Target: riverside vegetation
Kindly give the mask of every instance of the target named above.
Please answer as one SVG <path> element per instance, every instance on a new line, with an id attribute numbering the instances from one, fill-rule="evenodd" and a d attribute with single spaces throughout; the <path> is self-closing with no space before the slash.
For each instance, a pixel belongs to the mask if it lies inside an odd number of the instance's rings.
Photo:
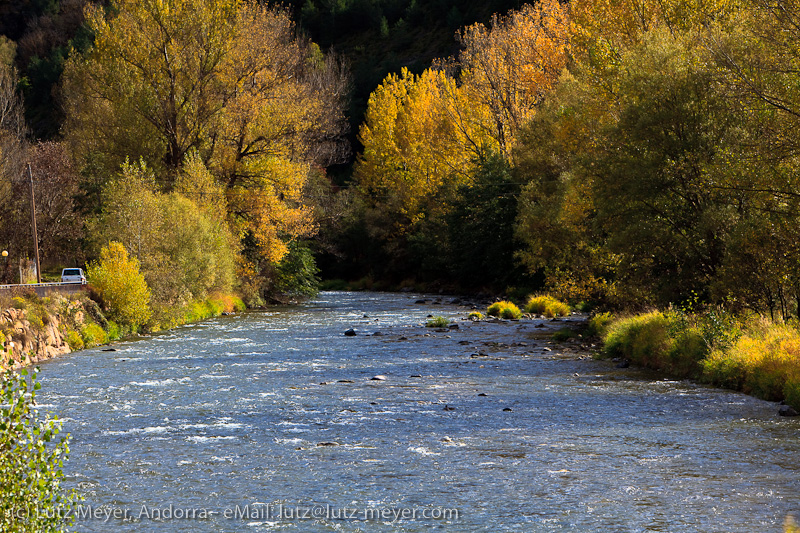
<path id="1" fill-rule="evenodd" d="M 634 363 L 679 377 L 686 377 L 751 394 L 770 401 L 782 401 L 800 412 L 800 333 L 796 323 L 778 324 L 756 315 L 735 316 L 719 308 L 702 312 L 688 312 L 678 308 L 613 319 L 608 314 L 598 315 L 590 320 L 590 330 L 599 333 L 604 341 L 602 355 L 628 359 Z"/>
<path id="2" fill-rule="evenodd" d="M 755 313 L 734 314 L 720 306 L 698 310 L 688 306 L 683 308 L 672 307 L 665 311 L 655 310 L 639 314 L 625 313 L 615 316 L 610 312 L 595 312 L 580 333 L 603 340 L 598 357 L 619 359 L 675 377 L 693 379 L 701 382 L 744 392 L 766 400 L 783 402 L 800 412 L 800 330 L 796 322 L 777 323 Z M 533 295 L 528 298 L 525 312 L 545 318 L 553 318 L 569 314 L 572 310 L 567 303 L 549 295 Z M 486 309 L 489 316 L 517 320 L 523 316 L 521 310 L 512 301 L 497 301 Z M 575 330 L 564 328 L 553 335 L 554 340 L 563 342 L 579 335 Z M 468 318 L 482 320 L 482 314 L 473 311 Z M 694 306 L 699 305 L 695 298 Z"/>
<path id="3" fill-rule="evenodd" d="M 798 159 L 800 3 L 741 0 L 622 0 L 540 0 L 532 5 L 487 4 L 340 2 L 322 7 L 310 0 L 299 7 L 300 28 L 288 9 L 245 0 L 18 2 L 0 7 L 0 247 L 10 252 L 0 271 L 3 281 L 12 283 L 17 262 L 30 255 L 28 182 L 20 179 L 28 161 L 33 171 L 45 268 L 86 264 L 103 320 L 93 316 L 89 305 L 23 297 L 8 304 L 8 323 L 45 321 L 71 310 L 93 318 L 81 324 L 59 319 L 69 346 L 90 345 L 127 332 L 159 329 L 226 310 L 314 294 L 320 265 L 325 276 L 363 278 L 364 282 L 506 293 L 512 299 L 542 290 L 562 302 L 587 304 L 617 315 L 596 314 L 591 326 L 605 332 L 607 354 L 797 405 L 800 296 L 800 170 Z M 382 79 L 365 103 L 351 102 L 351 78 L 346 59 L 317 45 L 350 38 L 337 33 L 366 12 L 365 42 L 392 43 L 394 57 L 414 56 L 357 79 Z M 409 52 L 415 25 L 425 18 L 444 20 L 457 39 L 433 61 L 430 50 Z M 525 310 L 556 316 L 566 311 L 555 302 L 533 297 Z M 489 313 L 516 319 L 522 311 L 506 299 Z M 352 43 L 347 49 L 361 59 L 374 47 Z"/>

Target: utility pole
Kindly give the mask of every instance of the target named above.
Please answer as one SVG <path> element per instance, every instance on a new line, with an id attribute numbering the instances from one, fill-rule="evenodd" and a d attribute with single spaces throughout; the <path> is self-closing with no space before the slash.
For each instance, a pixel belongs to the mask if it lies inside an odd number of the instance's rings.
<path id="1" fill-rule="evenodd" d="M 31 213 L 32 217 L 32 227 L 34 247 L 37 279 L 37 283 L 41 283 L 41 273 L 38 242 L 38 236 L 36 220 L 35 198 L 34 193 L 34 185 L 31 166 L 28 162 L 28 167 L 30 182 Z"/>

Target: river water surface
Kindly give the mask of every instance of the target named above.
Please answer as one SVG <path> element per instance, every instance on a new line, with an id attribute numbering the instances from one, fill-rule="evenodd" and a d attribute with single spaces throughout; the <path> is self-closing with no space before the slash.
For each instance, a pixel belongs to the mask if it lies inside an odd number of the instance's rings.
<path id="1" fill-rule="evenodd" d="M 116 351 L 86 350 L 42 365 L 40 403 L 63 418 L 72 437 L 70 461 L 64 466 L 69 484 L 84 493 L 77 531 L 246 531 L 651 531 L 754 532 L 779 531 L 785 515 L 800 512 L 800 420 L 778 418 L 776 405 L 735 393 L 663 378 L 589 359 L 576 345 L 557 345 L 542 338 L 566 323 L 533 320 L 496 323 L 463 321 L 468 309 L 452 305 L 415 304 L 416 294 L 325 293 L 309 304 L 220 318 L 118 346 Z M 428 313 L 458 319 L 459 330 L 435 331 L 421 326 Z M 360 334 L 352 338 L 342 335 L 351 326 Z"/>

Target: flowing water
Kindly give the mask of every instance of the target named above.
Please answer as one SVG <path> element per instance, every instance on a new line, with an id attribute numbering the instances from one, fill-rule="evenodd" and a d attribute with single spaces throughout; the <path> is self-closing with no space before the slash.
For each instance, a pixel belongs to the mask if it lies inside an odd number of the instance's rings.
<path id="1" fill-rule="evenodd" d="M 575 344 L 558 345 L 544 338 L 566 323 L 534 320 L 490 323 L 458 320 L 459 330 L 435 331 L 421 326 L 428 313 L 461 320 L 468 311 L 455 305 L 415 304 L 415 294 L 324 293 L 308 304 L 224 317 L 115 347 L 117 351 L 86 350 L 42 365 L 40 402 L 63 418 L 72 437 L 71 456 L 65 468 L 69 484 L 84 493 L 76 526 L 77 531 L 248 531 L 602 531 L 779 532 L 785 515 L 800 510 L 800 420 L 778 418 L 776 405 L 735 393 L 663 378 L 589 359 Z M 342 333 L 352 326 L 360 334 L 351 338 Z"/>

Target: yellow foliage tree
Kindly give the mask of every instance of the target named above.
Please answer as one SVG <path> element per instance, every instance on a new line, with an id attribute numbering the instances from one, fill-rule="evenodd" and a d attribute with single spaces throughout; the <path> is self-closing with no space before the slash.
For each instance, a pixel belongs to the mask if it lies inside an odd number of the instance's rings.
<path id="1" fill-rule="evenodd" d="M 143 159 L 159 178 L 163 189 L 172 189 L 188 154 L 194 153 L 220 184 L 235 192 L 227 198 L 227 209 L 235 215 L 243 230 L 255 234 L 262 256 L 272 262 L 286 254 L 286 242 L 311 234 L 314 222 L 296 223 L 309 215 L 300 193 L 312 165 L 329 163 L 341 155 L 345 123 L 342 111 L 348 81 L 336 59 L 322 56 L 317 47 L 298 37 L 287 10 L 248 0 L 133 1 L 113 0 L 108 10 L 95 6 L 87 10 L 87 22 L 95 36 L 94 46 L 84 57 L 74 55 L 65 67 L 66 136 L 77 155 L 94 161 L 103 176 L 112 176 L 127 157 Z M 280 242 L 260 236 L 277 235 Z M 264 201 L 251 202 L 250 196 Z"/>
<path id="2" fill-rule="evenodd" d="M 463 116 L 469 116 L 465 111 L 478 108 L 480 112 L 471 114 L 480 121 L 472 124 L 464 131 L 481 132 L 494 139 L 502 154 L 509 156 L 518 131 L 530 118 L 547 93 L 551 91 L 568 63 L 570 50 L 568 9 L 557 0 L 542 0 L 534 6 L 526 4 L 520 10 L 511 12 L 505 17 L 494 17 L 490 29 L 482 24 L 471 25 L 460 32 L 460 40 L 463 47 L 456 65 L 460 73 L 460 84 Z"/>
<path id="3" fill-rule="evenodd" d="M 402 223 L 413 223 L 420 215 L 426 202 L 446 184 L 453 186 L 465 182 L 474 166 L 473 160 L 476 153 L 470 151 L 465 138 L 451 120 L 452 103 L 447 94 L 456 91 L 455 82 L 442 71 L 430 69 L 417 77 L 404 68 L 400 75 L 390 74 L 370 97 L 365 122 L 361 128 L 359 139 L 365 147 L 359 159 L 355 175 L 360 186 L 377 201 L 402 217 Z"/>
<path id="4" fill-rule="evenodd" d="M 151 316 L 151 311 L 149 306 L 150 298 L 150 291 L 142 274 L 139 270 L 139 261 L 135 258 L 129 257 L 127 250 L 120 242 L 112 241 L 100 251 L 99 261 L 90 264 L 87 268 L 87 279 L 100 296 L 107 311 L 112 319 L 136 329 L 147 322 Z"/>
<path id="5" fill-rule="evenodd" d="M 495 152 L 510 158 L 517 133 L 553 87 L 567 64 L 570 46 L 568 38 L 569 22 L 567 9 L 556 0 L 544 0 L 533 7 L 527 5 L 505 17 L 495 17 L 490 28 L 478 23 L 465 29 L 459 34 L 463 49 L 457 60 L 442 61 L 417 77 L 404 68 L 399 75 L 389 75 L 371 95 L 359 138 L 364 148 L 355 170 L 356 181 L 382 213 L 391 215 L 393 225 L 386 237 L 403 234 L 425 217 L 434 218 L 448 211 L 450 199 L 459 187 L 468 185 L 481 162 Z M 378 233 L 388 233 L 383 228 L 373 228 Z"/>

